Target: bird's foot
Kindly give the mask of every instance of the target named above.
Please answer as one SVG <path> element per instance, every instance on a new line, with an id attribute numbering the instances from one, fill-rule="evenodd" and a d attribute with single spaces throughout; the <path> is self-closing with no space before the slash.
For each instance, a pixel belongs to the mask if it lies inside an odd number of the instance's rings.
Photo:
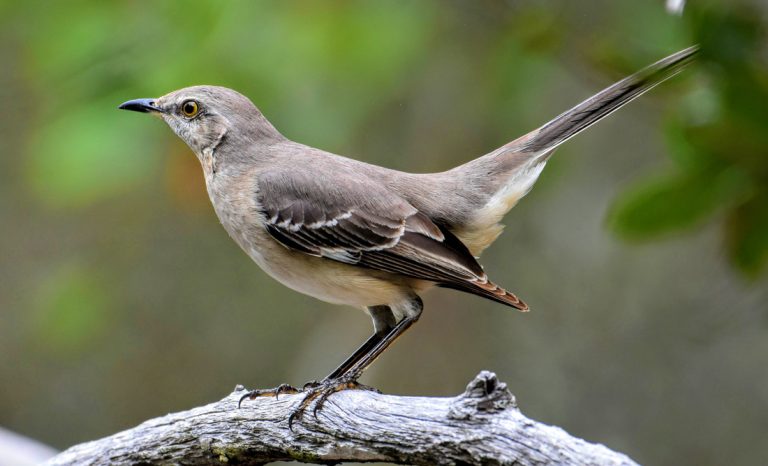
<path id="1" fill-rule="evenodd" d="M 361 384 L 355 378 L 347 376 L 335 379 L 328 379 L 321 381 L 310 381 L 305 384 L 299 389 L 287 384 L 282 384 L 274 388 L 268 389 L 259 389 L 251 390 L 242 395 L 238 403 L 238 409 L 245 399 L 253 400 L 262 397 L 273 397 L 277 398 L 283 394 L 298 394 L 303 393 L 304 397 L 297 407 L 291 413 L 288 418 L 289 427 L 292 431 L 293 422 L 298 419 L 301 419 L 306 410 L 314 403 L 312 410 L 313 417 L 317 418 L 317 413 L 323 406 L 328 398 L 335 393 L 349 389 L 365 390 L 374 391 L 380 393 L 376 388 Z"/>
<path id="2" fill-rule="evenodd" d="M 282 394 L 297 394 L 302 392 L 305 388 L 298 389 L 288 384 L 282 384 L 274 388 L 268 389 L 259 389 L 251 390 L 241 396 L 240 400 L 238 402 L 238 409 L 245 399 L 253 400 L 260 397 L 274 396 L 277 399 Z"/>
<path id="3" fill-rule="evenodd" d="M 365 390 L 374 391 L 380 393 L 377 389 L 357 382 L 356 378 L 348 377 L 343 377 L 335 379 L 327 379 L 319 382 L 313 381 L 305 384 L 302 390 L 305 395 L 304 398 L 295 410 L 290 415 L 288 419 L 289 429 L 292 429 L 294 420 L 301 419 L 308 408 L 314 403 L 312 410 L 313 417 L 317 418 L 317 413 L 323 406 L 328 398 L 335 393 L 349 389 Z"/>

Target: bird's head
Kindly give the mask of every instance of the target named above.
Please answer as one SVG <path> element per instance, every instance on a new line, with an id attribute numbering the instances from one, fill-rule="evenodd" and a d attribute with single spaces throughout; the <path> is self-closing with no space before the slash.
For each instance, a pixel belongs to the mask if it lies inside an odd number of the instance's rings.
<path id="1" fill-rule="evenodd" d="M 174 91 L 161 97 L 130 100 L 120 105 L 120 109 L 149 113 L 161 117 L 171 128 L 195 153 L 201 159 L 206 154 L 211 154 L 223 145 L 247 150 L 248 146 L 283 138 L 280 134 L 264 117 L 248 98 L 233 90 L 224 87 L 212 86 L 193 86 Z"/>

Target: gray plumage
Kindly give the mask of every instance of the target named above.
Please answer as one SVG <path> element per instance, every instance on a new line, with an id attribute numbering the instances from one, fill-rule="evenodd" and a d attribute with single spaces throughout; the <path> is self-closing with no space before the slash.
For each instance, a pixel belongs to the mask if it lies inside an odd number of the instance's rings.
<path id="1" fill-rule="evenodd" d="M 528 308 L 520 299 L 491 282 L 475 258 L 501 234 L 501 218 L 529 191 L 556 147 L 648 90 L 680 71 L 697 52 L 693 46 L 670 56 L 600 92 L 541 127 L 484 156 L 447 171 L 430 174 L 405 173 L 346 158 L 288 140 L 276 130 L 247 98 L 232 90 L 213 86 L 197 86 L 179 90 L 158 98 L 126 102 L 121 108 L 150 112 L 162 117 L 201 159 L 209 195 L 222 224 L 236 242 L 270 275 L 293 289 L 329 302 L 368 308 L 378 333 L 385 334 L 404 318 L 415 320 L 422 310 L 418 295 L 434 285 L 452 288 L 482 296 L 524 311 Z"/>

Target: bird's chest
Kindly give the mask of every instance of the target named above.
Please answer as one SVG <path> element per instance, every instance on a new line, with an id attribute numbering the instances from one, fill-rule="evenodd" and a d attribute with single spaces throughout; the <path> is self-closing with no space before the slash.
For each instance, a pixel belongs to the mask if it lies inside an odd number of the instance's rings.
<path id="1" fill-rule="evenodd" d="M 215 211 L 221 223 L 233 239 L 251 256 L 250 250 L 258 243 L 262 241 L 265 234 L 262 216 L 255 195 L 255 191 L 249 186 L 235 179 L 230 179 L 221 173 L 206 173 L 205 176 L 208 193 Z"/>
<path id="2" fill-rule="evenodd" d="M 211 176 L 206 176 L 207 188 L 215 211 L 221 223 L 230 236 L 241 248 L 248 255 L 267 273 L 282 282 L 286 282 L 285 261 L 286 248 L 275 241 L 266 230 L 264 218 L 256 196 L 256 188 L 244 177 L 239 180 L 232 178 L 225 178 L 221 172 Z"/>

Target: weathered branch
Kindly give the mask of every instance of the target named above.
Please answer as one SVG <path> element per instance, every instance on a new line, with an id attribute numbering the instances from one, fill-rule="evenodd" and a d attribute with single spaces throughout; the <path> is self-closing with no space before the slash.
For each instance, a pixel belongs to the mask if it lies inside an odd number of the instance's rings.
<path id="1" fill-rule="evenodd" d="M 302 399 L 302 395 L 281 395 L 279 399 L 265 398 L 244 402 L 242 408 L 237 409 L 237 402 L 243 392 L 242 386 L 221 401 L 187 411 L 168 415 L 147 421 L 136 427 L 102 439 L 72 447 L 50 460 L 49 465 L 164 464 L 209 465 L 225 463 L 234 464 L 260 464 L 281 460 L 321 463 L 380 461 L 404 464 L 499 464 L 532 465 L 552 464 L 635 465 L 633 461 L 625 455 L 571 436 L 561 429 L 528 419 L 517 409 L 514 397 L 493 373 L 481 372 L 468 386 L 464 393 L 454 398 L 405 397 L 384 395 L 369 391 L 349 390 L 332 395 L 314 418 L 310 408 L 289 430 L 287 417 Z"/>

